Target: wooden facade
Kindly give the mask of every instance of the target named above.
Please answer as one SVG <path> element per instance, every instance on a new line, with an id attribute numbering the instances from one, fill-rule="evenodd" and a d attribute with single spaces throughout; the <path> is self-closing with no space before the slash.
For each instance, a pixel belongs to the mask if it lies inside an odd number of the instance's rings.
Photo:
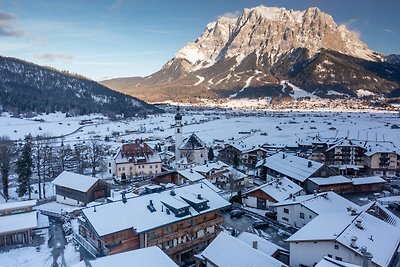
<path id="1" fill-rule="evenodd" d="M 57 199 L 62 201 L 62 198 L 67 199 L 65 198 L 71 199 L 77 201 L 76 205 L 85 205 L 95 200 L 103 198 L 110 197 L 111 187 L 107 182 L 99 179 L 87 192 L 83 192 L 62 186 L 56 185 L 56 191 Z"/>
<path id="2" fill-rule="evenodd" d="M 194 255 L 204 249 L 216 236 L 221 230 L 216 226 L 223 222 L 223 218 L 218 211 L 212 211 L 203 214 L 167 225 L 161 225 L 154 229 L 139 233 L 132 228 L 110 234 L 103 236 L 98 236 L 96 232 L 89 223 L 83 220 L 79 220 L 79 243 L 98 257 L 115 254 L 127 251 L 153 246 L 157 246 L 160 248 L 178 264 L 182 264 L 193 258 Z"/>

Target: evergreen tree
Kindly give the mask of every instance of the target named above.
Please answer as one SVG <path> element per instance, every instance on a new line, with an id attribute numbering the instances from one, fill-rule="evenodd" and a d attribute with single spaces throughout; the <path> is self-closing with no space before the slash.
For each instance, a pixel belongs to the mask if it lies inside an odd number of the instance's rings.
<path id="1" fill-rule="evenodd" d="M 208 151 L 208 160 L 211 161 L 213 160 L 215 156 L 212 148 L 210 147 Z"/>
<path id="2" fill-rule="evenodd" d="M 25 139 L 25 143 L 23 147 L 21 156 L 20 157 L 17 162 L 18 185 L 17 192 L 19 197 L 20 197 L 24 196 L 28 191 L 29 197 L 30 200 L 31 198 L 31 186 L 30 188 L 31 182 L 32 168 L 33 164 L 32 157 L 32 139 L 29 135 Z"/>
<path id="3" fill-rule="evenodd" d="M 15 154 L 15 146 L 13 142 L 7 137 L 0 137 L 0 172 L 2 180 L 3 190 L 3 194 L 6 201 L 7 201 L 9 197 L 8 186 L 9 180 L 9 176 L 12 160 Z"/>

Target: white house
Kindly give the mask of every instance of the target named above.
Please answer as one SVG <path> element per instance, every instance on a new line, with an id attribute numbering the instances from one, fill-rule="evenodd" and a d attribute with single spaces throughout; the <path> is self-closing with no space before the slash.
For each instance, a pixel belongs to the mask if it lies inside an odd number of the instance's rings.
<path id="1" fill-rule="evenodd" d="M 197 135 L 193 133 L 185 140 L 183 142 L 179 147 L 178 151 L 179 157 L 176 162 L 177 169 L 187 168 L 193 166 L 206 164 L 208 155 L 208 149 L 205 144 Z"/>
<path id="2" fill-rule="evenodd" d="M 202 253 L 197 256 L 197 261 L 203 262 L 203 266 L 210 267 L 266 267 L 264 266 L 273 267 L 285 267 L 287 265 L 258 249 L 257 248 L 257 242 L 255 242 L 251 245 L 247 244 L 247 243 L 224 232 L 221 232 Z"/>
<path id="3" fill-rule="evenodd" d="M 268 209 L 271 204 L 279 202 L 290 199 L 294 196 L 300 196 L 301 194 L 305 194 L 302 187 L 293 182 L 284 176 L 283 178 L 277 178 L 272 181 L 268 182 L 249 191 L 245 193 L 243 201 L 247 206 L 260 209 Z"/>
<path id="4" fill-rule="evenodd" d="M 312 266 L 317 263 L 325 256 L 336 260 L 358 265 L 369 264 L 366 266 L 377 266 L 382 267 L 397 266 L 398 262 L 397 252 L 399 248 L 400 240 L 400 236 L 399 219 L 379 205 L 372 205 L 369 209 L 359 212 L 353 212 L 355 211 L 324 214 L 317 217 L 290 237 L 287 241 L 290 245 L 290 263 L 292 267 L 303 266 Z"/>
<path id="5" fill-rule="evenodd" d="M 360 207 L 354 203 L 333 192 L 326 192 L 296 197 L 285 201 L 274 204 L 275 209 L 277 213 L 277 220 L 282 223 L 299 228 L 302 227 L 319 215 L 329 213 L 346 211 L 348 208 L 359 209 Z"/>

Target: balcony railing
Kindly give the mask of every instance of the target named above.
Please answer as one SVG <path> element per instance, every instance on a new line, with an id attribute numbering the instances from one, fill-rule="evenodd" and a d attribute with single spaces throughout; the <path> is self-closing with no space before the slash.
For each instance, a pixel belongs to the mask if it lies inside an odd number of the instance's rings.
<path id="1" fill-rule="evenodd" d="M 76 242 L 82 247 L 92 256 L 95 258 L 96 258 L 103 255 L 103 253 L 100 253 L 95 246 L 82 236 L 80 234 L 74 233 L 73 237 Z"/>

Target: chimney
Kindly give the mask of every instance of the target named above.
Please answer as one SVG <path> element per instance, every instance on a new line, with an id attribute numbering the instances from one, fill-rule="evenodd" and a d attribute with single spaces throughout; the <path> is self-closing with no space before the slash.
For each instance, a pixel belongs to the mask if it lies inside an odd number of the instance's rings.
<path id="1" fill-rule="evenodd" d="M 357 215 L 357 210 L 354 208 L 352 208 L 351 211 L 351 215 L 353 216 Z"/>
<path id="2" fill-rule="evenodd" d="M 93 212 L 96 212 L 96 206 L 93 206 Z"/>
<path id="3" fill-rule="evenodd" d="M 358 248 L 357 243 L 356 245 L 357 237 L 356 236 L 352 236 L 351 238 L 351 242 L 350 246 L 353 248 Z"/>
<path id="4" fill-rule="evenodd" d="M 202 200 L 202 198 L 201 194 L 198 194 L 197 198 L 200 200 Z"/>
<path id="5" fill-rule="evenodd" d="M 170 193 L 171 196 L 175 196 L 176 195 L 174 190 L 171 190 Z"/>
<path id="6" fill-rule="evenodd" d="M 257 241 L 253 241 L 252 244 L 253 249 L 256 249 L 257 251 L 258 247 L 258 242 Z"/>
<path id="7" fill-rule="evenodd" d="M 284 153 L 282 155 L 283 160 L 284 158 L 285 160 L 285 156 L 286 157 Z"/>
<path id="8" fill-rule="evenodd" d="M 362 266 L 365 267 L 372 267 L 372 261 L 373 255 L 369 252 L 367 251 L 367 247 L 363 246 L 361 249 L 361 252 L 363 256 L 362 255 L 363 261 L 363 262 Z"/>
<path id="9" fill-rule="evenodd" d="M 150 200 L 150 204 L 148 205 L 153 206 L 153 202 L 154 201 Z"/>
<path id="10" fill-rule="evenodd" d="M 310 161 L 308 161 L 308 168 L 311 168 L 312 166 L 312 162 Z"/>
<path id="11" fill-rule="evenodd" d="M 364 227 L 362 225 L 362 221 L 359 219 L 357 219 L 356 222 L 356 227 L 359 229 L 364 229 Z"/>

